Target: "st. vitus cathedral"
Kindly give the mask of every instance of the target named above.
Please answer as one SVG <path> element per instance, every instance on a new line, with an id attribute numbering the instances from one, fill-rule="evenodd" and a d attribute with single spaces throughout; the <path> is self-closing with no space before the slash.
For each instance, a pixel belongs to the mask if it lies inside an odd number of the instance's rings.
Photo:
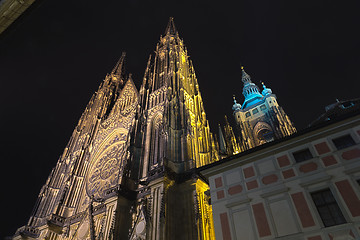
<path id="1" fill-rule="evenodd" d="M 149 57 L 142 84 L 138 92 L 130 74 L 126 75 L 124 70 L 125 54 L 123 54 L 111 73 L 107 75 L 92 97 L 80 119 L 64 151 L 41 190 L 32 214 L 26 226 L 19 228 L 13 239 L 49 239 L 53 240 L 90 239 L 215 239 L 211 204 L 208 184 L 196 173 L 195 169 L 219 160 L 219 146 L 223 156 L 235 154 L 273 139 L 290 134 L 295 131 L 282 109 L 278 106 L 270 89 L 265 88 L 262 95 L 258 93 L 258 88 L 251 81 L 249 76 L 243 70 L 244 94 L 246 99 L 243 106 L 235 102 L 234 115 L 240 129 L 240 138 L 236 138 L 228 122 L 225 127 L 225 138 L 220 132 L 220 142 L 214 139 L 210 131 L 193 65 L 171 18 L 164 34 L 157 45 L 154 55 Z"/>

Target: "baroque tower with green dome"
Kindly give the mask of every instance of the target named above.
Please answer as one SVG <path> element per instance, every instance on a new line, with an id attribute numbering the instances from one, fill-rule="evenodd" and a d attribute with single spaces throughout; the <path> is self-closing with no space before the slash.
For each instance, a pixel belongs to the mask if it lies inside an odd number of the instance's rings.
<path id="1" fill-rule="evenodd" d="M 239 131 L 239 144 L 242 151 L 255 147 L 268 142 L 288 136 L 296 132 L 296 130 L 289 118 L 277 101 L 275 93 L 274 95 L 271 89 L 266 87 L 264 83 L 262 83 L 263 90 L 261 92 L 258 86 L 251 81 L 251 77 L 246 72 L 242 66 L 242 75 L 243 89 L 242 93 L 245 99 L 242 105 L 238 103 L 234 96 L 234 103 L 232 108 L 234 117 Z"/>

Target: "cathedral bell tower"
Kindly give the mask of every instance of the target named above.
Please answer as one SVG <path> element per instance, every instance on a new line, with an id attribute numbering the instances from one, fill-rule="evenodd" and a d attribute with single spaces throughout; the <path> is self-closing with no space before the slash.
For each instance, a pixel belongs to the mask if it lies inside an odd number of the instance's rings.
<path id="1" fill-rule="evenodd" d="M 242 74 L 243 89 L 242 93 L 245 99 L 241 106 L 234 98 L 233 112 L 237 126 L 239 130 L 239 139 L 241 149 L 246 150 L 277 139 L 290 135 L 296 132 L 296 130 L 289 118 L 284 111 L 278 104 L 275 93 L 274 95 L 271 89 L 267 88 L 262 82 L 263 88 L 261 94 L 259 87 L 251 81 L 251 77 L 246 73 L 243 67 L 241 68 Z"/>
<path id="2" fill-rule="evenodd" d="M 160 39 L 155 51 L 149 58 L 140 90 L 140 105 L 135 126 L 133 142 L 133 163 L 139 159 L 137 176 L 139 180 L 138 189 L 137 207 L 133 214 L 133 228 L 130 239 L 212 239 L 214 233 L 212 219 L 212 210 L 209 204 L 208 186 L 198 176 L 194 175 L 194 169 L 218 160 L 218 155 L 206 116 L 200 91 L 193 65 L 188 55 L 187 50 L 175 27 L 173 19 L 171 17 L 164 34 Z"/>
<path id="3" fill-rule="evenodd" d="M 160 39 L 153 56 L 150 56 L 140 91 L 142 113 L 144 118 L 142 123 L 145 128 L 143 134 L 143 142 L 145 149 L 143 157 L 141 177 L 145 177 L 155 169 L 165 165 L 174 172 L 179 173 L 211 163 L 217 159 L 217 154 L 213 149 L 213 137 L 209 130 L 209 126 L 206 116 L 198 83 L 192 63 L 188 56 L 186 48 L 176 29 L 172 17 L 169 22 L 164 35 Z"/>

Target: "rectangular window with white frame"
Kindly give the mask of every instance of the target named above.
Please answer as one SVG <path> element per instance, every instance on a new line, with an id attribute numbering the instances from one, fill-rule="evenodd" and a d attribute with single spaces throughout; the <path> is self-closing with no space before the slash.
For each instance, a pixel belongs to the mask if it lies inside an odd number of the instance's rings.
<path id="1" fill-rule="evenodd" d="M 345 219 L 339 206 L 330 189 L 327 188 L 320 191 L 315 192 L 311 193 L 311 196 L 314 203 L 316 207 L 322 221 L 325 227 L 328 227 L 338 225 L 345 223 L 346 223 L 346 219 Z"/>

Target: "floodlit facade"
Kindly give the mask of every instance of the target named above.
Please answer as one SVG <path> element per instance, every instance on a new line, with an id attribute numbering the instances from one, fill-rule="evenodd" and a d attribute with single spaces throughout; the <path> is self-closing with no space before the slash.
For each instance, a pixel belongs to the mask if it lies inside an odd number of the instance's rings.
<path id="1" fill-rule="evenodd" d="M 209 165 L 202 168 L 201 172 L 209 181 L 213 212 L 216 239 L 222 239 L 226 240 L 235 239 L 247 240 L 262 239 L 340 240 L 360 239 L 360 114 L 356 111 L 351 116 L 341 120 L 326 121 L 284 139 L 269 143 Z"/>
<path id="2" fill-rule="evenodd" d="M 27 224 L 17 230 L 14 239 L 120 239 L 214 239 L 214 230 L 208 185 L 193 170 L 218 160 L 218 156 L 206 116 L 194 69 L 183 42 L 175 28 L 171 18 L 164 34 L 156 47 L 155 54 L 149 58 L 142 84 L 138 92 L 130 75 L 126 75 L 124 71 L 125 54 L 123 54 L 113 71 L 105 77 L 98 90 L 92 97 L 80 119 L 64 151 L 40 192 L 33 212 Z"/>

